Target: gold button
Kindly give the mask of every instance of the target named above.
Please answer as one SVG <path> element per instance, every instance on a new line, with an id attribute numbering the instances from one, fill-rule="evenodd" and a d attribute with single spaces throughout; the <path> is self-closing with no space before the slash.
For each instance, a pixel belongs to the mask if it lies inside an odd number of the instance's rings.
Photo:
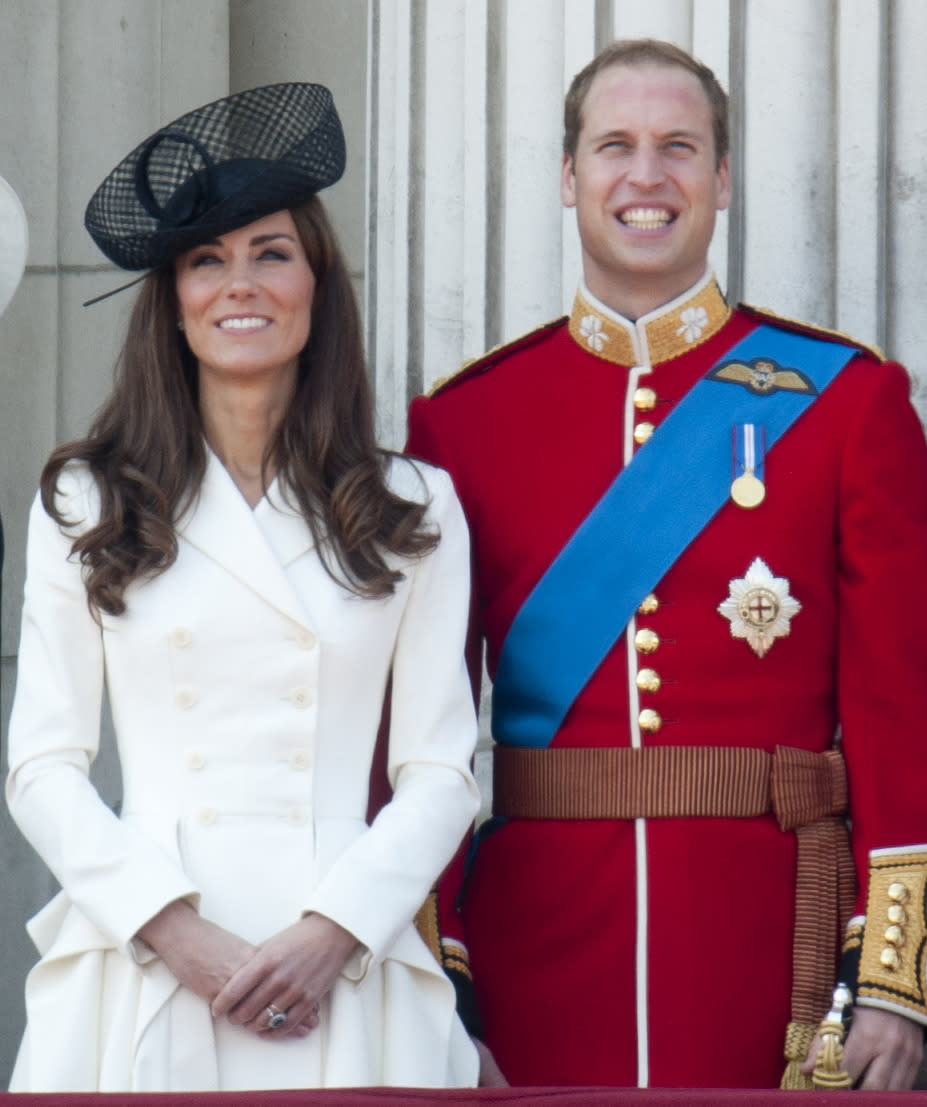
<path id="1" fill-rule="evenodd" d="M 887 894 L 889 898 L 897 903 L 902 903 L 906 901 L 908 897 L 908 889 L 902 882 L 894 882 L 888 886 Z"/>
<path id="2" fill-rule="evenodd" d="M 196 817 L 199 824 L 203 826 L 210 826 L 215 824 L 217 817 L 217 813 L 215 808 L 210 806 L 203 806 L 197 812 Z"/>
<path id="3" fill-rule="evenodd" d="M 290 752 L 289 759 L 290 766 L 295 770 L 304 770 L 308 768 L 310 761 L 309 752 L 304 749 L 295 749 Z"/>
<path id="4" fill-rule="evenodd" d="M 184 709 L 192 708 L 196 702 L 196 694 L 193 688 L 189 686 L 182 686 L 176 689 L 175 697 L 175 701 L 178 706 Z"/>
<path id="5" fill-rule="evenodd" d="M 905 934 L 903 928 L 897 925 L 890 925 L 884 933 L 884 938 L 892 947 L 899 948 L 905 944 Z"/>
<path id="6" fill-rule="evenodd" d="M 890 922 L 894 924 L 903 924 L 907 922 L 907 914 L 903 907 L 899 904 L 893 904 L 888 907 L 887 916 Z"/>
<path id="7" fill-rule="evenodd" d="M 654 424 L 647 422 L 641 422 L 635 426 L 633 434 L 634 440 L 638 445 L 642 445 L 648 441 L 652 435 L 655 429 Z"/>
<path id="8" fill-rule="evenodd" d="M 655 613 L 659 607 L 659 601 L 654 593 L 649 593 L 641 603 L 638 609 L 638 613 L 642 615 L 649 615 Z"/>
<path id="9" fill-rule="evenodd" d="M 640 653 L 646 655 L 654 653 L 658 648 L 660 644 L 660 638 L 654 631 L 648 628 L 642 628 L 635 633 L 634 642 L 636 650 Z"/>
<path id="10" fill-rule="evenodd" d="M 187 768 L 193 771 L 198 771 L 204 768 L 206 763 L 205 755 L 199 750 L 188 750 L 184 757 L 184 762 Z"/>
<path id="11" fill-rule="evenodd" d="M 317 637 L 313 631 L 304 628 L 300 628 L 297 634 L 296 640 L 299 647 L 308 650 L 313 649 L 317 643 Z"/>
<path id="12" fill-rule="evenodd" d="M 633 399 L 634 407 L 640 411 L 651 411 L 655 408 L 657 401 L 657 394 L 652 388 L 646 387 L 638 387 L 633 394 Z"/>
<path id="13" fill-rule="evenodd" d="M 652 709 L 648 708 L 641 711 L 639 715 L 639 723 L 641 730 L 647 733 L 654 734 L 658 732 L 662 726 L 662 718 L 658 712 Z"/>
<path id="14" fill-rule="evenodd" d="M 192 634 L 188 628 L 184 627 L 176 627 L 170 631 L 170 641 L 175 647 L 182 648 L 189 646 L 192 640 Z"/>
<path id="15" fill-rule="evenodd" d="M 894 971 L 901 965 L 901 959 L 896 949 L 889 947 L 885 947 L 880 954 L 880 964 L 888 971 Z"/>
<path id="16" fill-rule="evenodd" d="M 298 708 L 305 708 L 311 705 L 313 701 L 312 691 L 308 688 L 300 685 L 292 690 L 289 697 L 291 703 Z"/>
<path id="17" fill-rule="evenodd" d="M 639 690 L 646 693 L 654 693 L 658 691 L 661 685 L 661 679 L 658 673 L 653 668 L 643 668 L 637 674 L 636 679 L 636 683 Z"/>

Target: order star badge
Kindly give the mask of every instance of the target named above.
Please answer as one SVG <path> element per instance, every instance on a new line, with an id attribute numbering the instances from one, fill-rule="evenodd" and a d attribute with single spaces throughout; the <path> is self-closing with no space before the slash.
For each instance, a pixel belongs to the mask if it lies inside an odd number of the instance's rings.
<path id="1" fill-rule="evenodd" d="M 762 559 L 758 557 L 753 562 L 742 579 L 730 580 L 730 595 L 718 606 L 718 611 L 730 621 L 731 635 L 736 638 L 744 638 L 759 657 L 764 657 L 777 638 L 790 634 L 790 619 L 801 610 L 801 604 L 789 594 L 788 579 L 775 577 Z"/>

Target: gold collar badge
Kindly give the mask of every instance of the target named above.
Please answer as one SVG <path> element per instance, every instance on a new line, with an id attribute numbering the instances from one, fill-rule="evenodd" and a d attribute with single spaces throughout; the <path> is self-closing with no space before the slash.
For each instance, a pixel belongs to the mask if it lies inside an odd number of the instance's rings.
<path id="1" fill-rule="evenodd" d="M 811 380 L 801 370 L 780 367 L 775 361 L 767 358 L 756 358 L 747 363 L 736 361 L 723 362 L 708 374 L 708 379 L 738 384 L 746 388 L 755 395 L 766 396 L 781 391 L 785 391 L 810 395 L 817 395 L 817 389 Z"/>
<path id="2" fill-rule="evenodd" d="M 729 620 L 732 638 L 743 638 L 760 658 L 764 657 L 777 638 L 790 634 L 790 619 L 801 610 L 801 604 L 789 594 L 788 579 L 775 577 L 762 559 L 756 557 L 743 578 L 730 580 L 729 595 L 718 607 L 719 613 Z"/>

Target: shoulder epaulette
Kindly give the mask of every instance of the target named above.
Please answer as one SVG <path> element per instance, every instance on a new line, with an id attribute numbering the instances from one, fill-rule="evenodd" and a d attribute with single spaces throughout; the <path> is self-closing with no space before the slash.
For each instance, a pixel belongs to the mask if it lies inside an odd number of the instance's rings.
<path id="1" fill-rule="evenodd" d="M 565 322 L 567 316 L 562 316 L 508 342 L 498 345 L 479 357 L 467 360 L 456 372 L 438 379 L 426 394 L 430 398 L 449 387 L 456 385 L 471 377 L 486 371 L 511 354 L 535 343 Z"/>
<path id="2" fill-rule="evenodd" d="M 739 303 L 738 308 L 753 316 L 795 332 L 824 338 L 850 346 L 870 355 L 879 362 L 883 362 L 887 359 L 884 354 L 878 347 L 864 343 L 852 336 L 840 331 L 823 327 L 777 314 L 769 309 L 743 303 Z"/>

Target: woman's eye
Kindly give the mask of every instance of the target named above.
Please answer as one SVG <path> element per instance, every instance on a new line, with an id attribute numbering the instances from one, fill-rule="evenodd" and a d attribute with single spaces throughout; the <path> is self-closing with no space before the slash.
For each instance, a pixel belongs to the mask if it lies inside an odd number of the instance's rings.
<path id="1" fill-rule="evenodd" d="M 265 260 L 282 261 L 289 260 L 289 256 L 284 250 L 277 248 L 267 248 L 261 253 L 260 257 Z"/>
<path id="2" fill-rule="evenodd" d="M 217 263 L 219 259 L 215 254 L 207 253 L 203 253 L 192 258 L 190 263 L 192 268 L 198 268 L 208 264 Z"/>

